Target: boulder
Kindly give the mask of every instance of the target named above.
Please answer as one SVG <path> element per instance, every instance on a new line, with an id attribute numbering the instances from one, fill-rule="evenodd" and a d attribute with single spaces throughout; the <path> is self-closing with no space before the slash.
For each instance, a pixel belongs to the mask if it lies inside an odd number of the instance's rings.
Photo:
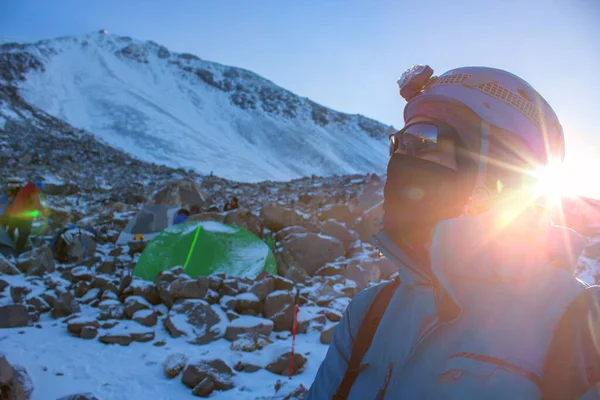
<path id="1" fill-rule="evenodd" d="M 157 324 L 158 320 L 157 314 L 154 310 L 146 309 L 142 309 L 137 311 L 133 314 L 131 319 L 139 323 L 144 326 L 151 327 Z"/>
<path id="2" fill-rule="evenodd" d="M 93 270 L 92 272 L 87 266 L 80 266 L 73 268 L 71 271 L 71 277 L 72 275 L 74 281 L 82 281 L 91 282 L 94 278 Z"/>
<path id="3" fill-rule="evenodd" d="M 101 400 L 92 393 L 86 392 L 87 393 L 71 394 L 73 395 L 64 396 L 58 399 L 59 400 Z"/>
<path id="4" fill-rule="evenodd" d="M 232 321 L 228 324 L 225 334 L 225 339 L 231 341 L 235 341 L 242 335 L 250 333 L 263 335 L 268 337 L 273 329 L 274 323 L 268 319 L 250 316 L 243 316 Z"/>
<path id="5" fill-rule="evenodd" d="M 55 263 L 53 253 L 49 247 L 42 247 L 20 256 L 17 266 L 19 270 L 28 275 L 42 276 L 47 273 L 55 272 Z"/>
<path id="6" fill-rule="evenodd" d="M 280 266 L 280 274 L 285 275 L 286 270 L 282 271 L 281 268 L 289 267 L 293 265 L 303 268 L 311 277 L 317 270 L 327 263 L 335 261 L 339 257 L 343 257 L 346 252 L 342 243 L 338 240 L 334 238 L 313 233 L 307 233 L 298 235 L 289 235 L 281 243 L 281 249 L 278 250 L 284 265 Z"/>
<path id="7" fill-rule="evenodd" d="M 328 327 L 321 331 L 320 338 L 320 342 L 323 344 L 330 344 L 332 340 L 333 336 L 334 330 L 337 324 Z"/>
<path id="8" fill-rule="evenodd" d="M 4 257 L 4 256 L 0 254 L 0 275 L 16 275 L 20 273 L 20 271 L 14 263 L 10 260 Z"/>
<path id="9" fill-rule="evenodd" d="M 10 286 L 10 295 L 13 302 L 13 303 L 17 304 L 23 302 L 23 301 L 28 294 L 31 293 L 31 288 L 27 286 Z"/>
<path id="10" fill-rule="evenodd" d="M 117 333 L 109 333 L 102 334 L 99 338 L 100 342 L 107 344 L 118 344 L 122 346 L 126 346 L 134 341 L 131 334 L 123 332 Z"/>
<path id="11" fill-rule="evenodd" d="M 263 311 L 263 315 L 274 323 L 273 329 L 276 331 L 288 330 L 292 330 L 295 309 L 294 304 L 294 297 L 289 292 L 281 291 L 277 291 L 272 293 L 265 299 L 265 303 Z"/>
<path id="12" fill-rule="evenodd" d="M 25 368 L 19 365 L 11 365 L 4 355 L 0 354 L 0 398 L 8 400 L 29 400 L 34 389 L 32 381 Z"/>
<path id="13" fill-rule="evenodd" d="M 141 310 L 148 310 L 152 309 L 152 306 L 147 300 L 140 296 L 131 296 L 126 298 L 124 302 L 124 310 L 125 314 L 128 318 L 132 318 L 135 313 Z"/>
<path id="14" fill-rule="evenodd" d="M 187 363 L 187 356 L 182 353 L 176 353 L 169 355 L 163 364 L 163 370 L 166 377 L 170 379 L 174 378 L 181 373 L 184 369 Z"/>
<path id="15" fill-rule="evenodd" d="M 261 301 L 254 293 L 250 292 L 246 292 L 240 294 L 235 297 L 235 306 L 234 308 L 237 313 L 247 315 L 253 315 L 255 316 L 260 314 L 262 307 Z"/>
<path id="16" fill-rule="evenodd" d="M 58 297 L 54 303 L 52 313 L 52 317 L 56 319 L 68 316 L 74 313 L 79 313 L 81 310 L 79 303 L 74 299 L 70 292 L 66 291 L 59 294 Z"/>
<path id="17" fill-rule="evenodd" d="M 23 305 L 5 305 L 0 307 L 0 328 L 7 328 L 24 327 L 28 325 L 30 320 L 27 307 Z"/>
<path id="18" fill-rule="evenodd" d="M 234 377 L 233 371 L 223 360 L 217 359 L 205 360 L 188 365 L 184 371 L 182 377 L 182 382 L 187 386 L 194 389 L 203 379 L 208 378 L 214 382 L 214 388 L 218 390 L 228 390 L 233 388 L 232 378 Z"/>
<path id="19" fill-rule="evenodd" d="M 99 313 L 98 320 L 120 319 L 125 319 L 125 312 L 123 304 L 119 300 L 109 299 L 108 300 L 104 300 L 98 305 Z"/>
<path id="20" fill-rule="evenodd" d="M 261 367 L 256 365 L 245 362 L 244 362 L 240 360 L 234 367 L 235 370 L 239 372 L 243 372 L 252 373 L 257 371 L 261 369 Z"/>
<path id="21" fill-rule="evenodd" d="M 270 230 L 275 232 L 290 226 L 297 225 L 303 220 L 302 216 L 294 210 L 275 204 L 264 204 L 260 211 L 260 217 L 262 218 L 264 226 Z"/>
<path id="22" fill-rule="evenodd" d="M 175 338 L 185 335 L 189 338 L 189 342 L 195 344 L 204 344 L 208 343 L 217 337 L 218 333 L 211 330 L 213 326 L 220 322 L 220 317 L 211 307 L 206 301 L 199 299 L 186 299 L 174 305 L 167 316 L 163 321 L 165 327 L 171 336 Z"/>
<path id="23" fill-rule="evenodd" d="M 215 387 L 215 383 L 213 379 L 209 377 L 204 377 L 192 390 L 192 395 L 200 397 L 209 397 L 213 391 Z"/>
<path id="24" fill-rule="evenodd" d="M 84 317 L 78 317 L 80 318 L 75 318 L 68 321 L 67 330 L 72 334 L 79 337 L 84 327 L 93 327 L 97 329 L 101 326 L 95 319 Z"/>
<path id="25" fill-rule="evenodd" d="M 260 301 L 264 301 L 268 294 L 275 291 L 275 280 L 272 276 L 268 276 L 255 283 L 250 287 L 249 291 L 255 295 Z"/>
<path id="26" fill-rule="evenodd" d="M 270 338 L 259 333 L 250 333 L 239 335 L 237 339 L 231 343 L 231 350 L 236 351 L 240 351 L 251 352 L 262 349 L 273 342 Z"/>
<path id="27" fill-rule="evenodd" d="M 343 204 L 330 204 L 323 207 L 319 213 L 319 220 L 324 221 L 331 219 L 344 223 L 349 222 L 353 219 L 353 217 L 347 205 Z"/>
<path id="28" fill-rule="evenodd" d="M 366 211 L 364 215 L 360 218 L 352 225 L 352 229 L 356 231 L 363 242 L 370 242 L 370 237 L 380 231 L 382 227 L 383 209 L 383 202 L 374 207 Z"/>
<path id="29" fill-rule="evenodd" d="M 286 352 L 273 361 L 267 365 L 266 369 L 271 372 L 280 375 L 284 376 L 288 376 L 290 368 L 290 357 L 292 357 L 291 352 Z M 292 375 L 296 375 L 302 372 L 304 368 L 307 358 L 301 354 L 297 353 L 294 353 L 292 361 Z"/>
<path id="30" fill-rule="evenodd" d="M 226 224 L 234 225 L 245 229 L 253 233 L 257 236 L 261 238 L 263 237 L 263 231 L 262 222 L 259 217 L 255 215 L 247 209 L 241 207 L 228 212 L 226 215 L 223 222 Z"/>
<path id="31" fill-rule="evenodd" d="M 157 287 L 153 283 L 136 278 L 132 280 L 130 284 L 122 291 L 124 297 L 135 296 L 140 296 L 147 300 L 151 305 L 157 305 L 161 303 Z"/>
<path id="32" fill-rule="evenodd" d="M 208 278 L 200 277 L 193 279 L 189 279 L 180 277 L 172 282 L 170 288 L 170 295 L 173 301 L 182 298 L 201 299 L 205 297 L 209 286 L 209 282 Z"/>
<path id="33" fill-rule="evenodd" d="M 359 237 L 357 233 L 349 230 L 341 223 L 331 219 L 329 219 L 321 224 L 321 233 L 326 236 L 332 237 L 340 241 L 343 245 L 346 250 L 350 249 L 353 243 L 357 240 L 359 240 Z"/>
<path id="34" fill-rule="evenodd" d="M 29 298 L 26 300 L 26 304 L 33 306 L 39 313 L 43 313 L 47 312 L 51 310 L 51 306 L 42 298 L 38 296 L 34 296 L 34 297 Z"/>

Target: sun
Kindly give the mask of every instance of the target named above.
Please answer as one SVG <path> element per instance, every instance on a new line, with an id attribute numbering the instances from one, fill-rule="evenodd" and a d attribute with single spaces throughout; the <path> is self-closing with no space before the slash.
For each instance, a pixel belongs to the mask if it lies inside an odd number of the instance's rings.
<path id="1" fill-rule="evenodd" d="M 574 196 L 579 194 L 580 190 L 581 182 L 577 177 L 577 175 L 569 174 L 560 161 L 552 161 L 547 165 L 536 169 L 532 174 L 536 181 L 534 189 L 540 197 L 544 197 L 549 205 L 555 206 L 560 204 L 563 197 L 568 196 Z"/>

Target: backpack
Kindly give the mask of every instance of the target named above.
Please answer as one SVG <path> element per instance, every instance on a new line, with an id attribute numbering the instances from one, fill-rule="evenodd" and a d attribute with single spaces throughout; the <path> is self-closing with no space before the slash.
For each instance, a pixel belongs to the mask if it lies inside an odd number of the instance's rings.
<path id="1" fill-rule="evenodd" d="M 353 384 L 361 371 L 361 361 L 369 349 L 380 322 L 389 304 L 393 295 L 401 282 L 397 275 L 391 282 L 387 284 L 379 291 L 365 316 L 364 320 L 359 328 L 352 350 L 347 369 L 341 382 L 332 400 L 343 400 L 347 399 Z"/>

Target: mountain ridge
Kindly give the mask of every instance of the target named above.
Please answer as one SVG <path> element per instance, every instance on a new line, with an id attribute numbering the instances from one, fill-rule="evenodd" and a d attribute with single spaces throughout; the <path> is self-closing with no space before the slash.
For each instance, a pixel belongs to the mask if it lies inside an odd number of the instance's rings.
<path id="1" fill-rule="evenodd" d="M 20 43 L 0 43 L 1 80 L 16 87 L 28 102 L 76 127 L 93 133 L 110 144 L 146 161 L 161 163 L 173 167 L 192 168 L 204 174 L 214 173 L 225 178 L 245 181 L 288 180 L 304 176 L 365 173 L 383 173 L 386 159 L 387 135 L 394 128 L 360 115 L 351 115 L 332 110 L 304 97 L 299 96 L 250 71 L 205 60 L 191 53 L 175 53 L 152 41 L 143 42 L 131 38 L 105 34 L 101 31 L 83 36 L 69 36 L 26 44 Z"/>

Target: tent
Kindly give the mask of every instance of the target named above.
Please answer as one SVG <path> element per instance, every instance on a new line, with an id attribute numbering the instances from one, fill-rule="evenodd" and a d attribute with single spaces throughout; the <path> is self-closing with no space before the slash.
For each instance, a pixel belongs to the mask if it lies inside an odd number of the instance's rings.
<path id="1" fill-rule="evenodd" d="M 157 235 L 146 247 L 140 257 L 134 269 L 133 274 L 147 280 L 154 280 L 160 271 L 169 269 L 176 266 L 182 266 L 188 276 L 208 276 L 215 273 L 224 273 L 236 276 L 254 278 L 263 271 L 275 274 L 277 270 L 274 256 L 267 244 L 247 230 L 234 226 L 212 221 L 192 221 L 172 226 Z"/>
<path id="2" fill-rule="evenodd" d="M 15 257 L 17 256 L 15 244 L 6 231 L 6 230 L 0 227 L 0 254 L 7 257 Z"/>
<path id="3" fill-rule="evenodd" d="M 165 204 L 154 204 L 144 206 L 133 219 L 129 221 L 119 236 L 116 242 L 118 244 L 124 244 L 134 239 L 135 235 L 142 234 L 145 240 L 149 240 L 165 229 L 173 225 L 174 218 L 180 207 L 176 207 Z"/>
<path id="4" fill-rule="evenodd" d="M 204 207 L 208 206 L 212 201 L 210 196 L 205 192 L 193 181 L 185 179 L 182 179 L 171 182 L 157 192 L 153 198 L 153 202 L 157 204 L 168 204 L 174 206 L 180 206 L 184 205 L 189 207 L 193 206 Z"/>

